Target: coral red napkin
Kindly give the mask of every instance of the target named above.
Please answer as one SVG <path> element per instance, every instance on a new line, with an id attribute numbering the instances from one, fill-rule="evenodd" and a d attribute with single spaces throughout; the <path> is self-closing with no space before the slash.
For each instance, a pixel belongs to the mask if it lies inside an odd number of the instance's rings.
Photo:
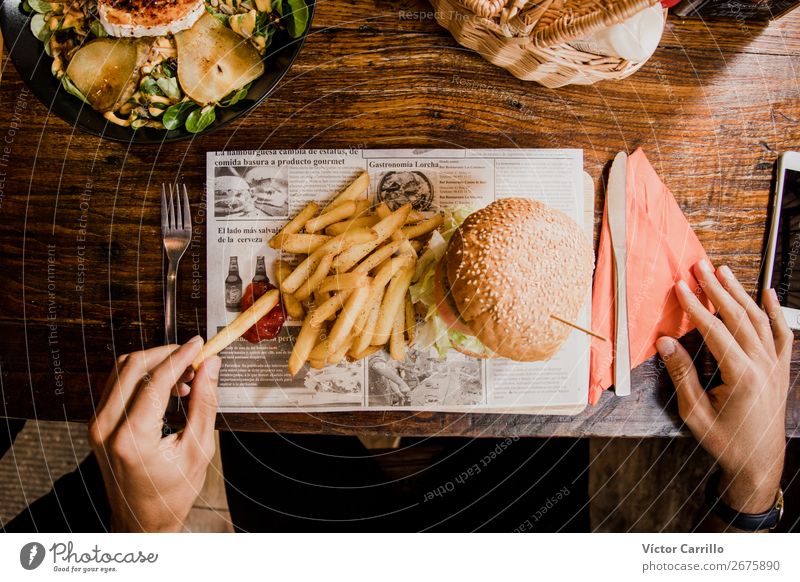
<path id="1" fill-rule="evenodd" d="M 627 293 L 631 367 L 635 368 L 656 353 L 655 341 L 662 336 L 681 337 L 694 327 L 681 308 L 674 291 L 674 285 L 682 278 L 693 290 L 699 287 L 690 268 L 707 255 L 685 218 L 671 193 L 661 181 L 641 149 L 637 149 L 628 159 L 626 187 L 627 203 Z M 608 222 L 608 207 L 606 203 L 602 225 L 592 296 L 592 330 L 608 338 L 608 343 L 593 337 L 591 345 L 589 402 L 595 405 L 604 390 L 612 386 L 615 330 L 615 313 L 613 255 Z M 699 296 L 709 309 L 714 309 L 702 292 Z"/>

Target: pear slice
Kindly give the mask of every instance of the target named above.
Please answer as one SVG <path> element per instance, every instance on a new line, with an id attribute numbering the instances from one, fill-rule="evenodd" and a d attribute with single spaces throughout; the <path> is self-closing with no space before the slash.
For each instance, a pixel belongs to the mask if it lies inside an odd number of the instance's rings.
<path id="1" fill-rule="evenodd" d="M 264 71 L 264 64 L 258 51 L 247 41 L 210 14 L 206 12 L 190 29 L 179 32 L 175 36 L 177 48 L 178 72 L 178 79 L 183 90 L 191 99 L 202 105 L 216 103 L 232 92 L 261 76 Z"/>
<path id="2" fill-rule="evenodd" d="M 73 56 L 67 68 L 66 73 L 74 84 L 94 109 L 102 112 L 113 111 L 128 100 L 135 91 L 140 78 L 140 67 L 146 59 L 151 42 L 147 41 L 133 41 L 125 39 L 99 38 L 88 43 L 79 49 Z"/>

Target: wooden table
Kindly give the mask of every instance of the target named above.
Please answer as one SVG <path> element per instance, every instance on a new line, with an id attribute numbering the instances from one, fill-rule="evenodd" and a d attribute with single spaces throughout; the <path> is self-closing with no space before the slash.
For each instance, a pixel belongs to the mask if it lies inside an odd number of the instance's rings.
<path id="1" fill-rule="evenodd" d="M 131 147 L 85 135 L 54 117 L 27 90 L 9 62 L 5 62 L 0 96 L 0 173 L 0 240 L 3 282 L 0 297 L 0 416 L 86 421 L 91 415 L 115 355 L 157 345 L 163 336 L 162 253 L 159 232 L 160 183 L 179 179 L 188 183 L 195 218 L 203 221 L 205 151 L 229 149 L 333 147 L 509 147 L 584 148 L 586 169 L 598 184 L 598 212 L 603 200 L 599 179 L 616 151 L 641 146 L 673 193 L 714 262 L 728 264 L 754 290 L 762 256 L 773 162 L 781 151 L 800 147 L 800 10 L 765 29 L 749 24 L 669 20 L 660 49 L 636 75 L 623 81 L 554 90 L 519 81 L 456 44 L 436 23 L 429 5 L 420 1 L 325 0 L 319 4 L 312 33 L 295 65 L 273 96 L 250 116 L 214 134 L 166 146 Z M 653 360 L 635 370 L 633 396 L 619 399 L 607 393 L 598 405 L 575 417 L 384 413 L 229 415 L 219 417 L 219 428 L 305 432 L 417 435 L 662 436 L 681 434 L 672 386 Z M 198 223 L 192 246 L 181 263 L 179 317 L 181 339 L 205 330 L 205 237 Z M 800 436 L 800 390 L 792 388 L 786 434 Z M 800 367 L 795 349 L 792 372 L 793 384 Z"/>

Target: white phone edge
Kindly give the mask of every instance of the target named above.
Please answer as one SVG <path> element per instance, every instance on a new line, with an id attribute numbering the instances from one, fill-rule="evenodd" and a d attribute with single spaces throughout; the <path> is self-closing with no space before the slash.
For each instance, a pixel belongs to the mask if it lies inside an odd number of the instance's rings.
<path id="1" fill-rule="evenodd" d="M 782 197 L 784 185 L 784 175 L 786 170 L 795 170 L 800 171 L 800 152 L 786 151 L 779 156 L 776 174 L 776 181 L 773 196 L 773 209 L 764 266 L 764 273 L 762 290 L 770 288 L 772 284 L 771 278 L 774 265 L 774 256 L 782 203 Z M 786 307 L 782 307 L 784 316 L 789 327 L 794 330 L 800 330 L 800 310 Z"/>

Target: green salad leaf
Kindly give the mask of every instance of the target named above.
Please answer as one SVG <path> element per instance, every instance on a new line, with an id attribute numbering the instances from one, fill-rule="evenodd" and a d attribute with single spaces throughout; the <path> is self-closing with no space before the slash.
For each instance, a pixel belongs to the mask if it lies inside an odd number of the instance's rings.
<path id="1" fill-rule="evenodd" d="M 92 34 L 96 37 L 101 38 L 107 37 L 108 34 L 102 24 L 99 20 L 93 20 L 90 25 L 90 30 Z"/>
<path id="2" fill-rule="evenodd" d="M 169 130 L 178 129 L 183 126 L 187 118 L 192 111 L 201 109 L 194 102 L 187 100 L 168 107 L 162 117 L 162 122 L 166 129 Z"/>
<path id="3" fill-rule="evenodd" d="M 247 84 L 241 88 L 233 92 L 221 100 L 218 104 L 219 106 L 224 108 L 229 107 L 235 104 L 241 100 L 241 99 L 245 98 L 253 82 Z"/>
<path id="4" fill-rule="evenodd" d="M 78 88 L 74 84 L 68 76 L 69 75 L 64 74 L 61 79 L 61 83 L 64 89 L 70 94 L 80 99 L 84 104 L 90 104 L 86 98 Z"/>
<path id="5" fill-rule="evenodd" d="M 200 133 L 216 120 L 215 110 L 215 104 L 205 106 L 201 109 L 196 109 L 190 112 L 186 119 L 185 126 L 188 131 L 192 133 Z"/>
<path id="6" fill-rule="evenodd" d="M 163 96 L 164 94 L 155 79 L 151 76 L 147 76 L 140 84 L 139 88 L 143 93 L 153 95 L 158 95 Z"/>
<path id="7" fill-rule="evenodd" d="M 288 20 L 284 20 L 288 32 L 292 38 L 299 38 L 305 32 L 309 18 L 309 12 L 305 0 L 282 0 L 280 12 L 282 16 L 289 16 Z"/>
<path id="8" fill-rule="evenodd" d="M 40 14 L 45 14 L 49 12 L 53 11 L 54 7 L 52 3 L 41 0 L 26 0 L 26 4 L 34 11 Z"/>
<path id="9" fill-rule="evenodd" d="M 456 346 L 467 351 L 480 354 L 491 353 L 478 339 L 473 336 L 449 329 L 439 314 L 434 290 L 436 269 L 446 250 L 450 239 L 458 227 L 474 209 L 465 207 L 446 212 L 442 232 L 434 231 L 426 249 L 417 262 L 413 285 L 408 289 L 413 304 L 421 303 L 426 309 L 424 320 L 417 333 L 416 345 L 422 348 L 434 348 L 441 359 L 445 358 L 449 350 Z"/>
<path id="10" fill-rule="evenodd" d="M 171 77 L 161 77 L 155 80 L 158 87 L 163 93 L 165 95 L 171 99 L 176 100 L 181 98 L 181 92 L 179 87 L 177 78 Z"/>
<path id="11" fill-rule="evenodd" d="M 44 15 L 40 13 L 36 13 L 31 20 L 31 30 L 33 34 L 37 39 L 46 44 L 49 44 L 49 40 L 52 32 L 47 25 Z"/>

